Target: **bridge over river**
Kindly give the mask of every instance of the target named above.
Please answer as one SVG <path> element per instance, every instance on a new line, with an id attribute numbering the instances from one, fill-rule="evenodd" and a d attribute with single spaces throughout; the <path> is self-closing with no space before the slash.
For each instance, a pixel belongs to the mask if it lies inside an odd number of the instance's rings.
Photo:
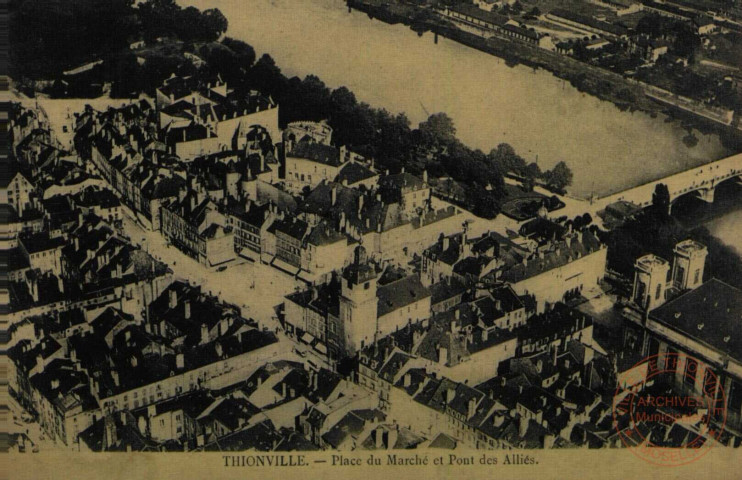
<path id="1" fill-rule="evenodd" d="M 736 154 L 731 156 L 634 187 L 620 192 L 597 198 L 591 199 L 589 210 L 596 212 L 603 209 L 609 204 L 619 201 L 631 202 L 641 207 L 645 207 L 651 204 L 653 192 L 658 184 L 665 184 L 669 190 L 671 204 L 681 197 L 689 194 L 694 195 L 707 202 L 712 203 L 714 199 L 714 193 L 717 186 L 725 181 L 733 181 L 742 182 L 742 154 Z"/>

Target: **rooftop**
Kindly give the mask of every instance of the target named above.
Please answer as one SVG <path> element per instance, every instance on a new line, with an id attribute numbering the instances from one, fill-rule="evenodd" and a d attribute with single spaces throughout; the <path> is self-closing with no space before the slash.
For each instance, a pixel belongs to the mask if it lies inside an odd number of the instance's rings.
<path id="1" fill-rule="evenodd" d="M 716 279 L 711 279 L 699 287 L 684 294 L 650 312 L 650 318 L 663 324 L 673 330 L 702 343 L 721 353 L 728 355 L 738 361 L 742 363 L 742 334 L 739 327 L 742 316 L 742 291 Z"/>

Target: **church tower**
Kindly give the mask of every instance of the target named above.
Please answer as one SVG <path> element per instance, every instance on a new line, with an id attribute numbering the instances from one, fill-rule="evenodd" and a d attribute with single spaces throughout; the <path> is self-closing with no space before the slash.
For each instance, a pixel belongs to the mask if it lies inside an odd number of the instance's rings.
<path id="1" fill-rule="evenodd" d="M 693 240 L 685 240 L 676 245 L 674 251 L 674 258 L 672 270 L 672 278 L 673 286 L 679 290 L 694 289 L 703 284 L 703 276 L 706 256 L 708 252 L 705 246 Z"/>
<path id="2" fill-rule="evenodd" d="M 377 326 L 377 275 L 373 266 L 368 260 L 365 248 L 359 245 L 355 250 L 353 263 L 344 269 L 341 281 L 340 309 L 339 314 L 345 337 L 345 350 L 348 355 L 352 355 L 375 341 Z"/>

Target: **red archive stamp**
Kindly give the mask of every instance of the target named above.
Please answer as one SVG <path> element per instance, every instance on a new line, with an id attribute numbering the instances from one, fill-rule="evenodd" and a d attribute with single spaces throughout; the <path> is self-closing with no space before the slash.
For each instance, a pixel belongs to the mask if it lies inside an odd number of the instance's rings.
<path id="1" fill-rule="evenodd" d="M 679 466 L 693 462 L 704 456 L 708 450 L 719 443 L 726 421 L 726 395 L 717 375 L 710 366 L 698 359 L 683 353 L 666 352 L 648 357 L 639 362 L 620 376 L 613 400 L 613 427 L 622 444 L 642 459 L 657 465 L 668 466 Z"/>

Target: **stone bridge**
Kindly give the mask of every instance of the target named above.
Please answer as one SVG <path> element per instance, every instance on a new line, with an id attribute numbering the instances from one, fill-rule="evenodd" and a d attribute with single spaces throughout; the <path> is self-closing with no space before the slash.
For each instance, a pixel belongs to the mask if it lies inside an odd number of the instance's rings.
<path id="1" fill-rule="evenodd" d="M 596 211 L 604 209 L 607 205 L 621 200 L 631 202 L 641 207 L 645 207 L 651 204 L 654 191 L 658 184 L 665 184 L 669 190 L 671 204 L 681 197 L 687 194 L 693 194 L 704 201 L 713 202 L 715 189 L 720 183 L 734 179 L 742 184 L 742 153 L 731 156 L 653 181 L 616 193 L 592 200 L 592 209 Z"/>

